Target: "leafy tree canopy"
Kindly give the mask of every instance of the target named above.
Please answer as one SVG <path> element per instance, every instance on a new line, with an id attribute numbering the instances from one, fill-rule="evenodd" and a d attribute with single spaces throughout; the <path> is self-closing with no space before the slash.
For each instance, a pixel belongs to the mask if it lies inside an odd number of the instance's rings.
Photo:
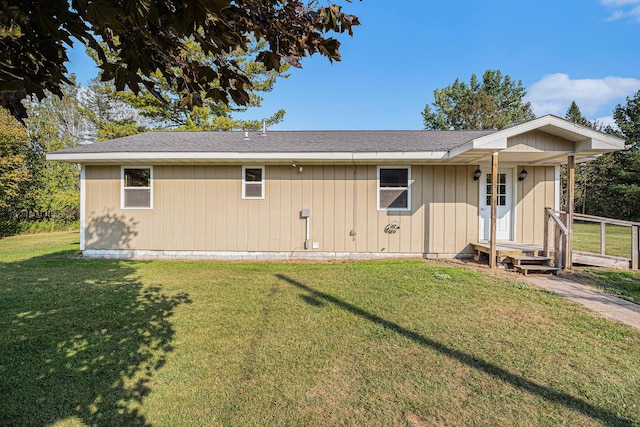
<path id="1" fill-rule="evenodd" d="M 20 186 L 29 178 L 29 172 L 27 168 L 27 162 L 26 153 L 29 148 L 27 131 L 11 116 L 5 110 L 0 110 L 0 223 L 5 218 L 8 209 L 20 195 Z M 2 228 L 0 225 L 0 237 L 2 234 Z"/>
<path id="2" fill-rule="evenodd" d="M 127 87 L 135 93 L 144 88 L 161 99 L 152 76 L 159 75 L 189 102 L 197 105 L 200 92 L 215 101 L 245 105 L 250 102 L 251 81 L 228 53 L 238 50 L 247 51 L 254 40 L 264 40 L 267 46 L 255 56 L 268 70 L 280 69 L 282 60 L 298 68 L 302 57 L 318 53 L 332 60 L 340 60 L 339 41 L 326 35 L 329 31 L 352 34 L 352 27 L 359 24 L 357 17 L 343 13 L 339 5 L 319 7 L 314 3 L 308 5 L 299 0 L 165 0 L 161 2 L 125 0 L 4 0 L 0 15 L 0 104 L 21 120 L 28 116 L 21 101 L 31 94 L 42 100 L 48 91 L 62 97 L 61 84 L 70 83 L 64 63 L 68 61 L 67 52 L 74 39 L 95 50 L 103 81 L 114 80 L 116 89 L 122 91 Z M 186 40 L 196 44 L 211 60 L 211 64 L 186 55 L 183 46 Z M 117 55 L 111 59 L 99 41 Z"/>
<path id="3" fill-rule="evenodd" d="M 205 92 L 194 93 L 184 97 L 171 85 L 160 72 L 148 77 L 154 82 L 155 92 L 143 89 L 136 94 L 129 90 L 118 91 L 111 82 L 92 82 L 89 88 L 95 98 L 104 98 L 103 104 L 115 105 L 123 103 L 129 106 L 145 119 L 149 128 L 167 128 L 179 130 L 222 130 L 243 129 L 254 130 L 262 126 L 262 122 L 257 120 L 247 121 L 232 118 L 232 113 L 245 110 L 249 107 L 260 107 L 263 98 L 260 94 L 272 90 L 277 78 L 288 78 L 289 64 L 283 63 L 279 69 L 267 70 L 264 64 L 253 59 L 255 55 L 264 50 L 266 42 L 262 40 L 253 43 L 246 52 L 238 49 L 224 55 L 231 61 L 235 62 L 239 70 L 248 78 L 250 85 L 247 91 L 249 99 L 246 105 L 239 105 L 234 102 L 224 102 L 209 98 Z M 183 44 L 184 55 L 214 67 L 215 58 L 211 55 L 204 53 L 199 45 L 192 40 L 186 40 Z M 284 116 L 284 111 L 280 110 L 266 120 L 268 125 L 277 124 Z M 175 75 L 182 75 L 184 71 L 176 67 Z M 118 133 L 106 132 L 114 136 Z M 217 80 L 213 85 L 220 85 Z M 108 48 L 104 49 L 112 55 Z"/>
<path id="4" fill-rule="evenodd" d="M 453 84 L 442 89 L 434 89 L 434 101 L 431 105 L 427 104 L 422 113 L 425 129 L 447 130 L 502 129 L 534 119 L 535 115 L 529 102 L 524 102 L 523 98 L 526 94 L 521 81 L 515 82 L 507 75 L 503 76 L 500 70 L 486 70 L 480 82 L 475 74 L 471 76 L 469 84 L 462 82 L 457 78 Z"/>
<path id="5" fill-rule="evenodd" d="M 618 136 L 626 139 L 628 149 L 612 153 L 605 154 L 592 161 L 576 166 L 576 209 L 587 214 L 635 221 L 640 220 L 640 90 L 631 98 L 627 98 L 625 105 L 617 105 L 613 113 L 617 128 L 602 125 L 596 121 L 590 121 L 582 115 L 576 103 L 572 103 L 566 113 L 565 118 L 570 121 Z M 562 183 L 566 187 L 566 170 L 563 170 Z"/>

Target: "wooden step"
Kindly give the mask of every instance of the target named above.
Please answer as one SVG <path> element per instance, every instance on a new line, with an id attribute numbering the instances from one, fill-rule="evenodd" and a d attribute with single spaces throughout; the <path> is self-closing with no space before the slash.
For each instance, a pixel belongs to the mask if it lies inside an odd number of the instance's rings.
<path id="1" fill-rule="evenodd" d="M 546 265 L 533 265 L 529 264 L 527 265 L 514 265 L 514 269 L 521 273 L 525 275 L 530 271 L 537 271 L 541 272 L 545 271 L 549 271 L 558 276 L 559 268 Z"/>
<path id="2" fill-rule="evenodd" d="M 507 257 L 512 261 L 513 266 L 526 265 L 542 265 L 549 266 L 550 262 L 552 258 L 540 256 L 536 256 L 522 255 L 523 256 L 516 255 Z"/>

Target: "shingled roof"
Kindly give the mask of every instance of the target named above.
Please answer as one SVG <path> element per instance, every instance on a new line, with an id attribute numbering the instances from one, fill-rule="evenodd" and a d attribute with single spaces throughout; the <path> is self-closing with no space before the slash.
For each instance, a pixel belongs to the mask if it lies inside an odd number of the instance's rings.
<path id="1" fill-rule="evenodd" d="M 553 166 L 565 162 L 568 154 L 573 153 L 576 161 L 588 161 L 603 153 L 624 149 L 624 140 L 576 124 L 554 116 L 543 117 L 502 130 L 438 131 L 306 131 L 229 132 L 157 131 L 69 148 L 48 154 L 47 159 L 78 163 L 111 164 L 137 163 L 142 164 L 201 163 L 243 163 L 280 164 L 287 161 L 323 164 L 352 163 L 357 162 L 365 164 L 397 163 L 414 164 L 441 163 L 476 164 L 489 160 L 494 153 L 500 152 L 501 162 Z M 509 140 L 532 131 L 537 131 L 554 141 L 564 141 L 559 150 L 553 143 L 549 149 L 537 147 L 521 149 L 517 145 L 510 149 Z"/>
<path id="2" fill-rule="evenodd" d="M 414 152 L 447 151 L 474 139 L 495 132 L 491 130 L 481 131 L 283 131 L 249 132 L 246 139 L 245 132 L 233 131 L 229 132 L 203 131 L 156 131 L 60 150 L 55 154 L 70 153 L 150 153 L 155 152 L 170 153 L 218 152 L 223 153 L 286 153 L 297 152 L 315 153 L 338 152 Z"/>

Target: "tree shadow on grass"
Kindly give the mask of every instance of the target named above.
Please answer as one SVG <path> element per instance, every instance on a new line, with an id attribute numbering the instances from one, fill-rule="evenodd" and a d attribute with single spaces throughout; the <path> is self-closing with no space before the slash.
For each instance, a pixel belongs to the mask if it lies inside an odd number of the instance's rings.
<path id="1" fill-rule="evenodd" d="M 74 419 L 88 425 L 104 426 L 123 425 L 149 425 L 139 408 L 144 398 L 152 389 L 154 373 L 163 366 L 168 353 L 172 351 L 173 327 L 169 320 L 178 305 L 190 302 L 187 294 L 167 295 L 158 287 L 143 285 L 136 273 L 135 264 L 118 261 L 76 259 L 71 256 L 74 252 L 66 251 L 16 262 L 0 263 L 0 415 L 0 426 L 27 425 L 49 425 L 57 421 Z"/>
<path id="2" fill-rule="evenodd" d="M 324 292 L 319 291 L 289 277 L 281 274 L 275 274 L 277 278 L 309 293 L 300 297 L 306 302 L 311 300 L 315 301 L 312 305 L 317 306 L 324 302 L 332 304 L 353 314 L 379 325 L 411 340 L 423 347 L 431 349 L 511 385 L 527 392 L 541 397 L 551 402 L 556 403 L 612 426 L 630 426 L 635 425 L 632 421 L 605 409 L 593 405 L 582 399 L 540 384 L 510 372 L 498 366 L 456 349 L 450 347 L 401 326 Z"/>

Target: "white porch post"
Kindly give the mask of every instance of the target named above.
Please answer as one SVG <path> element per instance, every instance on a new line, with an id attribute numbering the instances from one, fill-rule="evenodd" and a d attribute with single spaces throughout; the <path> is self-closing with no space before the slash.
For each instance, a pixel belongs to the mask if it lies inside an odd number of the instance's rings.
<path id="1" fill-rule="evenodd" d="M 490 230 L 490 244 L 489 265 L 491 269 L 497 268 L 497 250 L 496 239 L 497 217 L 497 196 L 498 174 L 498 153 L 494 153 L 492 156 L 491 171 L 492 169 L 491 184 L 491 207 Z"/>

